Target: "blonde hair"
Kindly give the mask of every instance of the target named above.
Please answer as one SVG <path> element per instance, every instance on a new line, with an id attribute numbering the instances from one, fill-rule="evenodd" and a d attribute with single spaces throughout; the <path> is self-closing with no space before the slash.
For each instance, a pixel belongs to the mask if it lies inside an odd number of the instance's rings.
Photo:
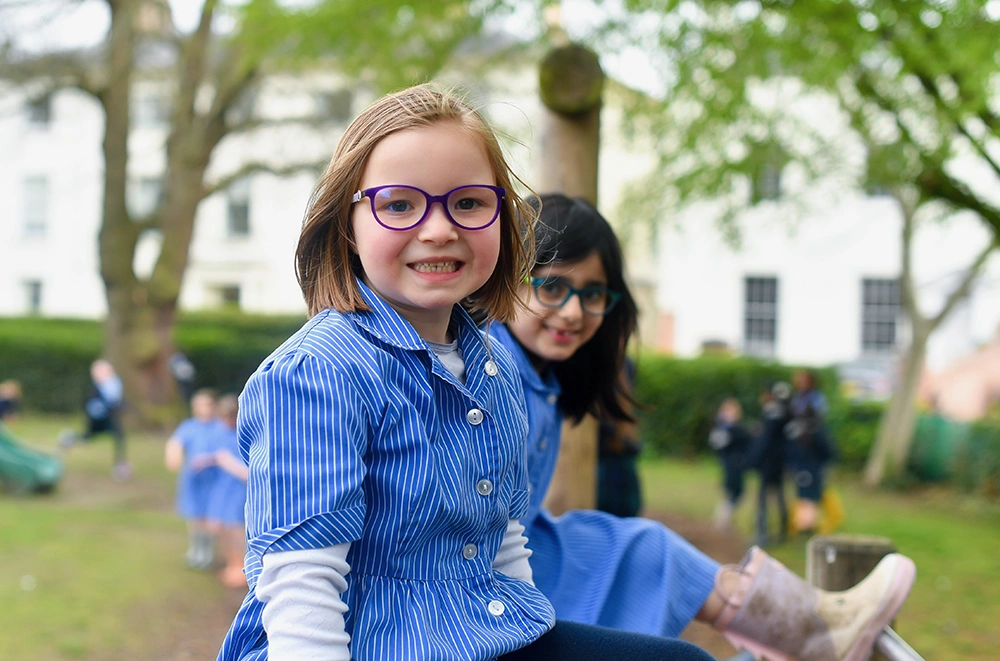
<path id="1" fill-rule="evenodd" d="M 523 305 L 518 294 L 519 285 L 529 277 L 533 261 L 533 223 L 538 213 L 513 190 L 513 182 L 521 182 L 509 168 L 496 135 L 482 116 L 454 93 L 429 85 L 419 85 L 383 97 L 363 111 L 348 127 L 341 139 L 330 163 L 321 177 L 310 200 L 296 251 L 297 278 L 307 304 L 309 317 L 328 307 L 343 312 L 369 310 L 354 279 L 362 273 L 360 261 L 353 249 L 354 241 L 351 222 L 351 199 L 358 189 L 372 151 L 382 139 L 398 131 L 426 127 L 443 122 L 454 122 L 481 139 L 497 185 L 507 190 L 500 210 L 500 248 L 497 264 L 488 281 L 464 301 L 468 309 L 484 311 L 492 320 L 509 321 Z"/>

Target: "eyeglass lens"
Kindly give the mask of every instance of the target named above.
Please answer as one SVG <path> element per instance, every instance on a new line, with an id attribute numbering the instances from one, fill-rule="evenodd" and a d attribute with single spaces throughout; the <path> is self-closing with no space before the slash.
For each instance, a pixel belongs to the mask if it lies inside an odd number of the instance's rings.
<path id="1" fill-rule="evenodd" d="M 427 213 L 428 198 L 419 188 L 401 187 L 384 187 L 374 194 L 372 205 L 377 221 L 390 228 L 409 228 L 419 223 Z M 486 226 L 493 222 L 499 211 L 501 197 L 493 188 L 472 185 L 455 189 L 447 195 L 445 208 L 447 214 L 453 222 L 465 228 L 474 229 Z"/>
<path id="2" fill-rule="evenodd" d="M 573 294 L 578 294 L 582 308 L 588 313 L 596 315 L 602 315 L 609 311 L 615 302 L 615 298 L 608 288 L 598 286 L 590 287 L 579 290 L 574 289 L 564 281 L 556 279 L 542 282 L 533 282 L 535 292 L 539 302 L 546 306 L 557 308 L 563 306 Z"/>

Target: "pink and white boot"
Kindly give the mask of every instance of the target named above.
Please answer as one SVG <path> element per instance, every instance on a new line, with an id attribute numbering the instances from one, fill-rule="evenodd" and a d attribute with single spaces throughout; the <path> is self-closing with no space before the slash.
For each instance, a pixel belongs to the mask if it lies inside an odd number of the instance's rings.
<path id="1" fill-rule="evenodd" d="M 875 639 L 901 608 L 915 579 L 915 566 L 911 559 L 899 554 L 886 555 L 865 579 L 852 588 L 841 592 L 828 592 L 810 585 L 757 546 L 748 551 L 741 564 L 724 566 L 717 577 L 716 589 L 726 603 L 713 625 L 737 648 L 745 648 L 758 659 L 765 658 L 774 661 L 865 661 L 870 656 Z"/>

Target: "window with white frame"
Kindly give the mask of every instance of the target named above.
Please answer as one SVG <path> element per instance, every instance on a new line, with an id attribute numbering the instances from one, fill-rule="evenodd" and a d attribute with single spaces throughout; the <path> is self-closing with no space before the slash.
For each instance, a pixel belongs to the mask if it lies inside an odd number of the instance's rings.
<path id="1" fill-rule="evenodd" d="M 28 101 L 27 106 L 28 122 L 30 126 L 38 128 L 47 128 L 51 120 L 51 115 L 52 99 L 51 94 L 46 94 Z"/>
<path id="2" fill-rule="evenodd" d="M 862 283 L 862 354 L 883 354 L 895 351 L 898 345 L 898 324 L 901 312 L 901 297 L 899 280 L 894 278 L 863 278 Z"/>
<path id="3" fill-rule="evenodd" d="M 45 236 L 48 214 L 49 190 L 48 179 L 44 176 L 31 176 L 25 178 L 23 184 L 23 228 L 26 236 L 36 237 Z"/>
<path id="4" fill-rule="evenodd" d="M 744 278 L 744 315 L 743 352 L 749 355 L 768 357 L 774 355 L 776 346 L 778 287 L 777 277 L 749 276 Z"/>
<path id="5" fill-rule="evenodd" d="M 42 301 L 43 284 L 41 280 L 24 280 L 25 308 L 26 315 L 37 315 L 41 313 Z"/>
<path id="6" fill-rule="evenodd" d="M 139 95 L 132 107 L 131 121 L 135 127 L 157 127 L 166 123 L 170 115 L 170 108 L 168 100 L 164 95 L 157 92 L 149 92 Z"/>
<path id="7" fill-rule="evenodd" d="M 782 185 L 781 181 L 782 169 L 779 164 L 772 162 L 765 162 L 760 167 L 752 179 L 752 202 L 756 203 L 767 200 L 776 200 L 781 197 Z"/>
<path id="8" fill-rule="evenodd" d="M 162 179 L 158 177 L 139 177 L 129 181 L 126 199 L 129 213 L 133 220 L 140 220 L 152 214 L 160 205 L 163 193 Z"/>
<path id="9" fill-rule="evenodd" d="M 227 236 L 232 237 L 245 237 L 250 235 L 250 193 L 249 178 L 245 177 L 234 182 L 228 186 L 226 194 L 227 200 Z"/>
<path id="10" fill-rule="evenodd" d="M 353 117 L 353 109 L 354 95 L 351 89 L 341 89 L 333 91 L 317 93 L 314 98 L 317 114 L 322 118 L 339 123 L 348 123 Z"/>

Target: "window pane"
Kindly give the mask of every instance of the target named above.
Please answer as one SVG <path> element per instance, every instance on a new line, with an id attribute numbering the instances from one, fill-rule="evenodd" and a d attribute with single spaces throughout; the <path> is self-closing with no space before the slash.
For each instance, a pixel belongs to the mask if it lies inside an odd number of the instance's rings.
<path id="1" fill-rule="evenodd" d="M 45 234 L 48 214 L 48 179 L 43 176 L 35 176 L 24 179 L 24 206 L 23 213 L 25 234 L 31 236 L 41 236 Z"/>
<path id="2" fill-rule="evenodd" d="M 897 349 L 897 324 L 901 312 L 899 283 L 898 279 L 871 278 L 862 280 L 862 353 L 889 353 Z"/>

